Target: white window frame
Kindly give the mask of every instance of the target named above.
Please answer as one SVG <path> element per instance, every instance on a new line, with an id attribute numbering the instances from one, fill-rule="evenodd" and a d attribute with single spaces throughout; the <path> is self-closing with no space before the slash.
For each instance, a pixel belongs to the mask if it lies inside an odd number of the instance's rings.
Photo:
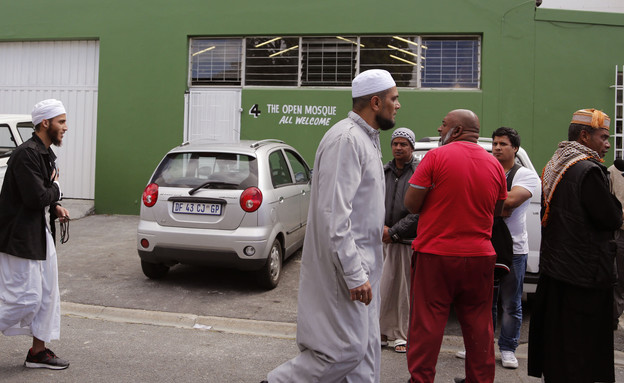
<path id="1" fill-rule="evenodd" d="M 614 85 L 610 86 L 614 89 L 614 112 L 611 124 L 611 132 L 613 133 L 614 141 L 614 159 L 624 159 L 624 65 L 621 66 L 615 65 L 615 77 Z"/>

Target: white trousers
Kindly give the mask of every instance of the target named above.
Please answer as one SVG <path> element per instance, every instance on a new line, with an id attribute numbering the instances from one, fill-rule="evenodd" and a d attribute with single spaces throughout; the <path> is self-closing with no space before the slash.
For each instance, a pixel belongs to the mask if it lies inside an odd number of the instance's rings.
<path id="1" fill-rule="evenodd" d="M 383 271 L 380 284 L 380 295 L 381 299 L 380 310 L 380 326 L 381 334 L 386 336 L 390 341 L 397 340 L 407 340 L 407 336 L 409 327 L 410 288 L 411 284 L 410 279 L 412 250 L 410 245 L 399 243 L 385 243 L 383 248 L 384 250 L 384 262 Z"/>
<path id="2" fill-rule="evenodd" d="M 22 335 L 33 336 L 45 342 L 58 339 L 60 335 L 60 299 L 58 283 L 57 257 L 53 240 L 50 233 L 46 228 L 46 260 L 40 261 L 25 259 L 0 252 L 0 330 L 6 336 Z"/>

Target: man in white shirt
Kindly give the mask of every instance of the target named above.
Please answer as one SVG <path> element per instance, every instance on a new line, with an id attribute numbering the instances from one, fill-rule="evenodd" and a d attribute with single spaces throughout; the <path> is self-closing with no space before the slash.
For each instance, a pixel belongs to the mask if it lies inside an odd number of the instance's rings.
<path id="1" fill-rule="evenodd" d="M 520 137 L 514 129 L 502 127 L 493 132 L 492 137 L 493 141 L 492 148 L 493 155 L 498 159 L 505 171 L 508 180 L 508 196 L 505 201 L 502 214 L 512 236 L 514 254 L 510 272 L 500 281 L 498 293 L 503 311 L 501 327 L 498 343 L 501 353 L 501 360 L 503 367 L 514 369 L 518 367 L 518 362 L 515 356 L 515 351 L 518 346 L 522 321 L 522 290 L 529 249 L 526 222 L 526 215 L 532 195 L 540 195 L 540 179 L 534 171 L 519 165 L 514 169 L 516 154 L 520 146 Z M 493 315 L 496 321 L 497 300 L 495 291 L 493 307 Z M 509 185 L 510 178 L 512 178 L 511 185 Z"/>

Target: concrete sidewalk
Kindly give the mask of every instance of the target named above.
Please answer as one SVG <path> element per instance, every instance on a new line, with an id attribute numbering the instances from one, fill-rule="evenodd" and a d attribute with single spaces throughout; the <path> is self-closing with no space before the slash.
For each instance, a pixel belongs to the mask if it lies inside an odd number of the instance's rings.
<path id="1" fill-rule="evenodd" d="M 296 327 L 293 323 L 284 323 L 226 318 L 87 305 L 62 302 L 62 339 L 48 344 L 60 357 L 70 360 L 71 364 L 67 370 L 59 371 L 26 369 L 21 365 L 32 340 L 28 337 L 0 337 L 0 376 L 3 382 L 21 382 L 38 381 L 76 383 L 81 382 L 203 382 L 260 382 L 275 367 L 299 353 L 294 340 Z M 455 357 L 455 353 L 463 348 L 463 340 L 456 336 L 445 336 L 439 356 L 435 382 L 452 382 L 454 377 L 464 375 L 464 361 Z M 381 383 L 404 383 L 408 378 L 405 354 L 399 354 L 386 347 L 382 352 Z M 521 366 L 514 371 L 500 367 L 500 356 L 497 352 L 496 382 L 522 382 L 537 383 L 541 380 L 528 377 L 526 372 L 527 344 L 522 344 L 516 353 Z M 624 354 L 616 351 L 616 382 L 624 382 Z"/>
<path id="2" fill-rule="evenodd" d="M 290 323 L 270 323 L 222 318 L 81 305 L 63 302 L 62 339 L 48 344 L 59 356 L 72 362 L 67 370 L 58 371 L 25 369 L 22 365 L 26 352 L 30 346 L 30 337 L 0 337 L 0 376 L 3 382 L 45 381 L 50 382 L 182 382 L 260 382 L 270 370 L 299 353 L 294 340 L 294 325 Z M 452 382 L 455 376 L 463 376 L 464 361 L 453 356 L 463 345 L 461 338 L 446 336 L 438 359 L 436 382 Z M 385 347 L 382 353 L 381 383 L 404 383 L 408 378 L 405 356 Z M 526 376 L 526 348 L 519 350 L 520 369 L 514 370 L 503 369 L 498 361 L 496 382 L 539 382 L 540 380 Z M 618 366 L 619 377 L 624 380 L 624 370 Z"/>

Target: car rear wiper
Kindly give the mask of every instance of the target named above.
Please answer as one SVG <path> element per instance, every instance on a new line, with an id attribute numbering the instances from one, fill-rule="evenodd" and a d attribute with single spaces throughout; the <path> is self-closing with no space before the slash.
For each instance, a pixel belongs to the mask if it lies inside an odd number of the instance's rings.
<path id="1" fill-rule="evenodd" d="M 189 195 L 193 195 L 195 193 L 200 189 L 205 188 L 211 186 L 219 185 L 220 186 L 231 186 L 235 187 L 239 185 L 236 183 L 232 183 L 213 181 L 207 181 L 194 188 L 189 191 Z"/>

